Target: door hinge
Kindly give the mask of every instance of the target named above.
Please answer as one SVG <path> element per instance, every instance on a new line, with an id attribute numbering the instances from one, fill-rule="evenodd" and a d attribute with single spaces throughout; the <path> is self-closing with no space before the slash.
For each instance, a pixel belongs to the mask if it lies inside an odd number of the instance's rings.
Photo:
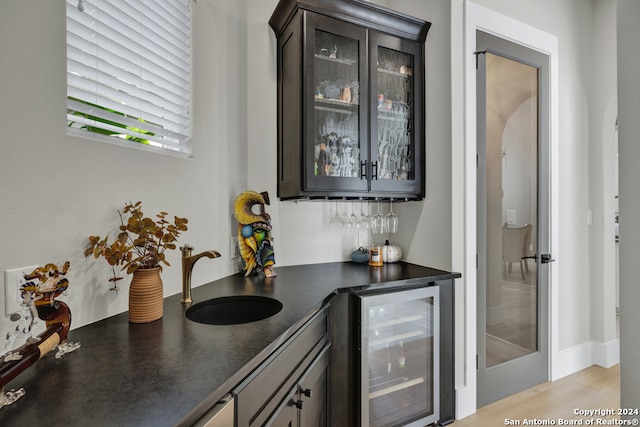
<path id="1" fill-rule="evenodd" d="M 482 54 L 486 54 L 487 50 L 483 51 L 474 52 L 475 57 L 476 61 L 476 70 L 477 70 L 479 65 L 478 60 L 479 55 Z"/>

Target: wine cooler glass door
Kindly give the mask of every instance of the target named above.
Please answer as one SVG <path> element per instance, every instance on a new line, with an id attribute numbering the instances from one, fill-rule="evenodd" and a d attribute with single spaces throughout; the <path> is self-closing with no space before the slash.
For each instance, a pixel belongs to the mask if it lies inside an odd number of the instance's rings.
<path id="1" fill-rule="evenodd" d="M 371 295 L 360 295 L 362 320 L 361 367 L 361 425 L 373 427 L 400 426 L 422 426 L 438 421 L 439 417 L 439 322 L 438 287 L 433 286 L 413 290 Z"/>

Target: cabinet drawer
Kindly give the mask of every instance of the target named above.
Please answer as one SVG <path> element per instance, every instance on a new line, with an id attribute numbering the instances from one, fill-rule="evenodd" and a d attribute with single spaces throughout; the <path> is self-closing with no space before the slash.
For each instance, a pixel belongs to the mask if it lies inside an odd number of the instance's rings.
<path id="1" fill-rule="evenodd" d="M 298 379 L 294 374 L 300 369 L 304 369 L 302 365 L 309 356 L 314 357 L 313 353 L 317 352 L 324 346 L 319 344 L 327 341 L 327 307 L 324 307 L 279 348 L 274 351 L 261 366 L 244 380 L 233 392 L 236 398 L 237 416 L 237 426 L 248 426 L 254 424 L 258 418 L 265 419 L 273 412 L 291 387 Z"/>

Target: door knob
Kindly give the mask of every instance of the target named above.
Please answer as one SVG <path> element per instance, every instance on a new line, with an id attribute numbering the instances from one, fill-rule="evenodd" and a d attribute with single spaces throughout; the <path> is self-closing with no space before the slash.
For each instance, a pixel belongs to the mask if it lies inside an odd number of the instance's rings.
<path id="1" fill-rule="evenodd" d="M 551 258 L 551 254 L 543 254 L 542 253 L 540 262 L 543 264 L 553 262 L 556 260 Z M 537 254 L 530 256 L 524 256 L 520 258 L 522 259 L 533 259 L 537 260 Z"/>
<path id="2" fill-rule="evenodd" d="M 556 261 L 555 260 L 551 258 L 551 254 L 542 254 L 541 257 L 541 263 L 543 264 L 548 263 Z"/>

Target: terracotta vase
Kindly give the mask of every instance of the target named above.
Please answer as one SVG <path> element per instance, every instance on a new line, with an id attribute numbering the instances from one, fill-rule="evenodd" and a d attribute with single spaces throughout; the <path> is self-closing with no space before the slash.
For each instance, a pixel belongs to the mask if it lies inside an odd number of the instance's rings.
<path id="1" fill-rule="evenodd" d="M 160 273 L 160 267 L 148 269 L 139 269 L 134 272 L 131 282 L 129 292 L 129 321 L 132 323 L 148 323 L 162 318 L 163 314 L 163 285 Z"/>

